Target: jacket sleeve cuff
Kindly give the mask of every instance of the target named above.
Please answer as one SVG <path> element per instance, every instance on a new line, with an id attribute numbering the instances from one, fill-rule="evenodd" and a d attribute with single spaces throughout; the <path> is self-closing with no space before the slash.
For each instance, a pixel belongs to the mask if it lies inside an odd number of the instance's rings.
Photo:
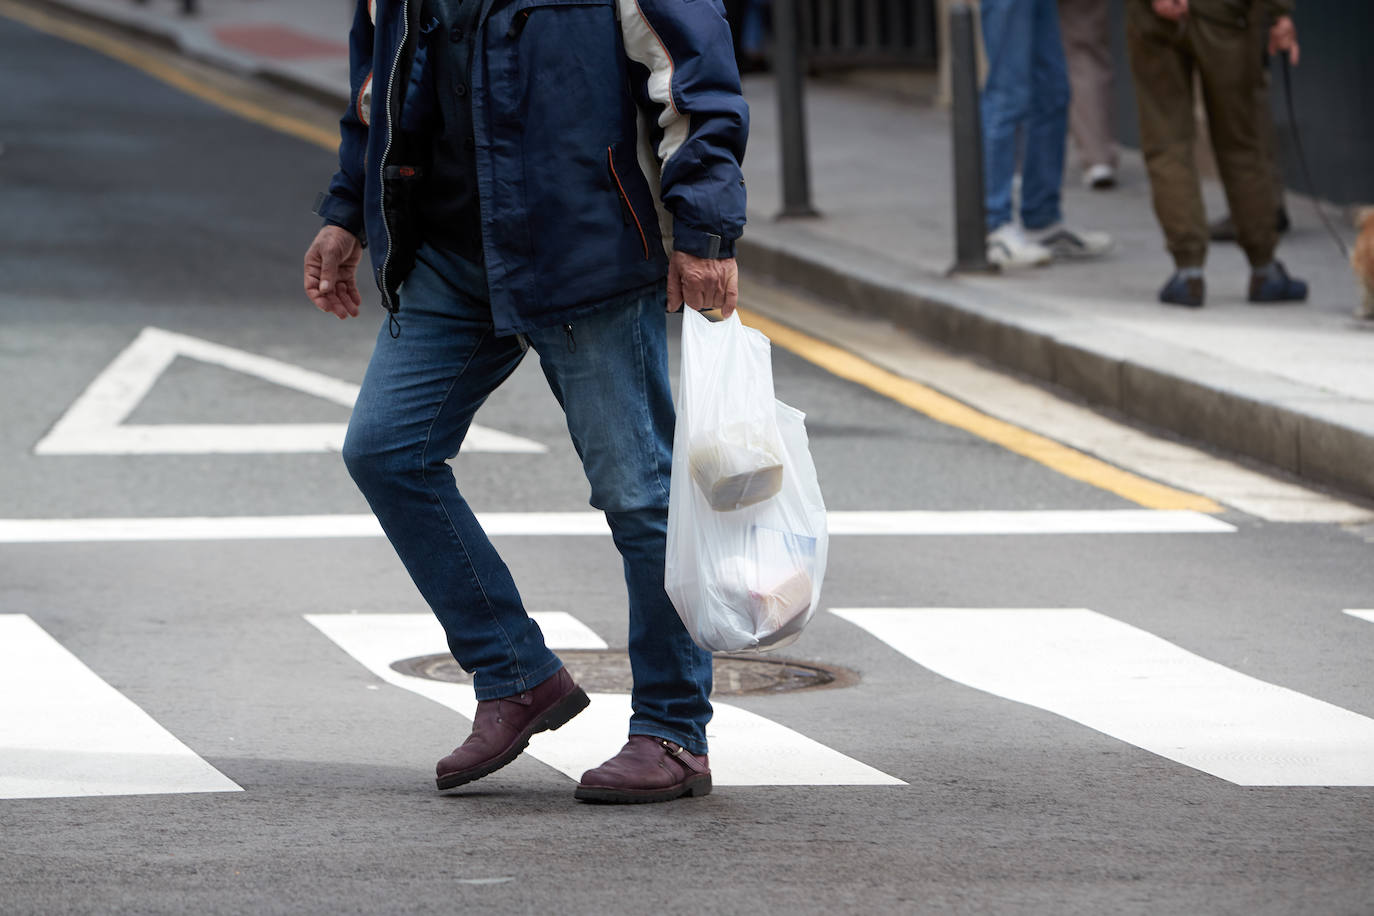
<path id="1" fill-rule="evenodd" d="M 735 240 L 688 226 L 678 220 L 674 220 L 673 237 L 673 246 L 675 250 L 703 258 L 716 259 L 735 258 Z"/>
<path id="2" fill-rule="evenodd" d="M 322 191 L 317 197 L 313 211 L 322 218 L 325 223 L 341 227 L 358 237 L 364 246 L 367 245 L 361 209 L 357 204 Z"/>

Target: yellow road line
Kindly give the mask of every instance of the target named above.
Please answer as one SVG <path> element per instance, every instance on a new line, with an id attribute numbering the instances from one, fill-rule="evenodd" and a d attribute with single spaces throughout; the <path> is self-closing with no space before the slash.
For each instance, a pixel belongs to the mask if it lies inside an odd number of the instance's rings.
<path id="1" fill-rule="evenodd" d="M 224 91 L 182 71 L 154 54 L 92 28 L 51 15 L 35 9 L 0 0 L 0 14 L 37 30 L 89 48 L 130 65 L 165 83 L 202 100 L 227 110 L 243 118 L 332 151 L 338 149 L 339 139 L 337 132 L 326 130 Z"/>
<path id="2" fill-rule="evenodd" d="M 1210 513 L 1224 512 L 1223 507 L 1208 498 L 1151 481 L 1028 430 L 980 412 L 929 387 L 882 368 L 835 345 L 817 339 L 758 314 L 740 310 L 744 323 L 761 331 L 776 344 L 840 378 L 854 382 L 944 424 L 956 427 L 1032 460 L 1069 477 L 1113 493 L 1149 509 L 1186 510 Z"/>
<path id="3" fill-rule="evenodd" d="M 836 376 L 858 384 L 941 422 L 968 432 L 1068 476 L 1116 494 L 1149 509 L 1190 510 L 1209 513 L 1222 512 L 1224 508 L 1208 498 L 1156 483 L 1002 420 L 988 416 L 930 388 L 879 367 L 847 351 L 756 314 L 740 312 L 747 324 L 762 331 L 775 343 Z M 337 134 L 221 90 L 116 37 L 4 0 L 0 0 L 0 14 L 43 32 L 68 40 L 122 61 L 178 89 L 246 119 L 330 150 L 338 148 Z"/>

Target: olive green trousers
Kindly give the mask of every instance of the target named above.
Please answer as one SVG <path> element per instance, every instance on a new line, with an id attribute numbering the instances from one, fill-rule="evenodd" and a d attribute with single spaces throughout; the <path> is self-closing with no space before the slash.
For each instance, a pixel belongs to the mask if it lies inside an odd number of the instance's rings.
<path id="1" fill-rule="evenodd" d="M 1142 149 L 1150 181 L 1153 207 L 1165 237 L 1166 246 L 1178 267 L 1200 267 L 1206 259 L 1208 233 L 1196 159 L 1195 76 L 1201 88 L 1211 142 L 1240 245 L 1253 267 L 1270 263 L 1277 243 L 1276 214 L 1279 205 L 1274 184 L 1268 119 L 1261 117 L 1259 101 L 1266 89 L 1260 49 L 1265 38 L 1264 21 L 1257 3 L 1239 18 L 1206 18 L 1196 13 L 1177 23 L 1154 15 L 1148 0 L 1127 0 L 1127 43 L 1136 96 Z"/>

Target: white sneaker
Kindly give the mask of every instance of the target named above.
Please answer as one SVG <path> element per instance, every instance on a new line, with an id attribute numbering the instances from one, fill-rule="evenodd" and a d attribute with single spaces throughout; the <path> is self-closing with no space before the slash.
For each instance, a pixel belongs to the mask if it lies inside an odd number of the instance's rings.
<path id="1" fill-rule="evenodd" d="M 1094 190 L 1104 190 L 1112 188 L 1116 185 L 1116 174 L 1114 169 L 1110 164 L 1100 163 L 1091 166 L 1084 172 L 1082 181 L 1085 187 Z"/>
<path id="2" fill-rule="evenodd" d="M 1068 259 L 1083 259 L 1099 257 L 1113 250 L 1115 241 L 1106 233 L 1073 229 L 1060 222 L 1032 233 L 1034 241 L 1051 252 L 1054 257 Z"/>
<path id="3" fill-rule="evenodd" d="M 988 260 L 999 267 L 1020 268 L 1047 264 L 1054 258 L 1051 250 L 1042 245 L 1028 239 L 1017 223 L 1005 223 L 987 236 L 986 243 Z"/>

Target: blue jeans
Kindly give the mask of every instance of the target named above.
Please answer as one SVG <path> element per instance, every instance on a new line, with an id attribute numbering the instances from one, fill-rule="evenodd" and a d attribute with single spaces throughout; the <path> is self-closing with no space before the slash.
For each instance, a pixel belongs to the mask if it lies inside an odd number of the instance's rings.
<path id="1" fill-rule="evenodd" d="M 1021 151 L 1021 220 L 1027 229 L 1042 229 L 1061 220 L 1060 197 L 1064 167 L 1070 89 L 1059 26 L 1057 0 L 981 0 L 981 24 L 989 71 L 981 98 L 987 225 L 990 231 L 1012 221 L 1012 183 Z"/>
<path id="2" fill-rule="evenodd" d="M 591 486 L 591 505 L 604 511 L 622 559 L 629 595 L 628 647 L 633 676 L 631 733 L 667 738 L 695 753 L 705 753 L 712 671 L 712 655 L 693 644 L 663 588 L 674 413 L 667 369 L 664 289 L 612 302 L 575 323 L 508 337 L 494 336 L 483 267 L 426 245 L 400 291 L 402 333 L 394 340 L 383 324 L 343 445 L 345 463 L 424 598 L 442 623 L 453 656 L 472 676 L 479 701 L 515 694 L 544 681 L 562 667 L 526 610 L 510 573 L 458 489 L 447 459 L 458 451 L 477 409 L 517 366 L 530 346 L 537 352 L 550 389 L 563 407 L 571 436 Z"/>

